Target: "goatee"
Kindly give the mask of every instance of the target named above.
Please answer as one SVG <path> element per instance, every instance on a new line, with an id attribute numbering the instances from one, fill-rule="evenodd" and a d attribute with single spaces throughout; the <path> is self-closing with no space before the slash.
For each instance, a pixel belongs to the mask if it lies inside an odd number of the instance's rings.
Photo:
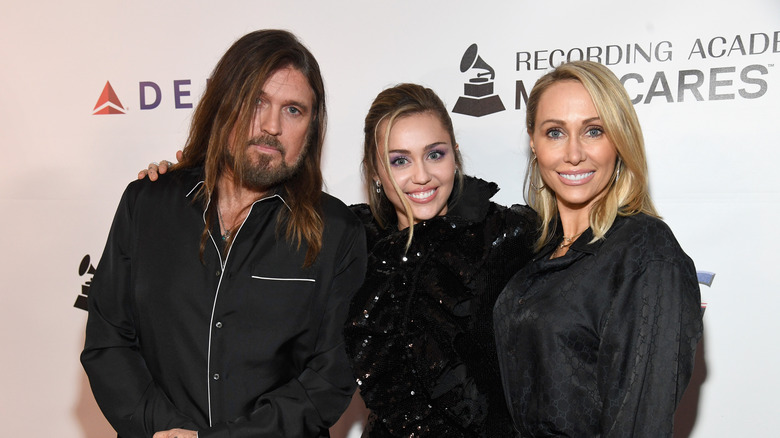
<path id="1" fill-rule="evenodd" d="M 286 150 L 279 140 L 275 137 L 266 135 L 250 139 L 246 144 L 247 148 L 253 145 L 261 145 L 274 148 L 279 151 L 281 159 L 277 165 L 272 165 L 274 157 L 265 153 L 258 154 L 258 162 L 252 162 L 246 153 L 240 163 L 235 163 L 236 157 L 231 153 L 230 157 L 234 168 L 240 176 L 242 185 L 253 190 L 264 191 L 283 183 L 295 175 L 302 166 L 308 143 L 308 139 L 306 139 L 303 147 L 296 161 L 289 166 L 285 160 Z"/>

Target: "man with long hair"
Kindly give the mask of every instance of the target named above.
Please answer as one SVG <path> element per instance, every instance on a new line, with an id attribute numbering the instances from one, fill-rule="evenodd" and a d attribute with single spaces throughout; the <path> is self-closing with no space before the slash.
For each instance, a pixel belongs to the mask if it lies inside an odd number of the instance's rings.
<path id="1" fill-rule="evenodd" d="M 350 298 L 364 279 L 366 252 L 362 226 L 343 203 L 322 192 L 320 161 L 326 123 L 324 88 L 317 61 L 295 36 L 286 31 L 264 30 L 248 34 L 235 42 L 218 63 L 196 110 L 181 162 L 154 185 L 147 180 L 132 182 L 123 195 L 90 291 L 85 347 L 81 357 L 97 402 L 120 437 L 197 437 L 324 436 L 348 404 L 355 387 L 344 349 L 342 330 Z"/>

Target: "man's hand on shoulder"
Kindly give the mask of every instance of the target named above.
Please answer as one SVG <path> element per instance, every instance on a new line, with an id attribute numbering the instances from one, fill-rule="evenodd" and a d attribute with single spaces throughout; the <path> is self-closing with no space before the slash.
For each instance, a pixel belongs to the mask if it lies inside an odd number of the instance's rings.
<path id="1" fill-rule="evenodd" d="M 172 430 L 162 431 L 156 432 L 153 436 L 153 438 L 197 438 L 198 435 L 197 431 L 188 430 L 180 429 L 170 429 Z"/>

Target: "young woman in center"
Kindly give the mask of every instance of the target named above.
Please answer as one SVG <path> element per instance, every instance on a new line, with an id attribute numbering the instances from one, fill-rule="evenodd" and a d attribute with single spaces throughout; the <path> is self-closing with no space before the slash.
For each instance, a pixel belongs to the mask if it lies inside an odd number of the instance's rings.
<path id="1" fill-rule="evenodd" d="M 434 91 L 415 84 L 402 84 L 382 91 L 375 99 L 365 119 L 363 171 L 369 204 L 353 205 L 353 211 L 364 221 L 369 252 L 366 282 L 353 299 L 345 331 L 347 347 L 362 398 L 371 412 L 364 437 L 506 437 L 514 435 L 501 387 L 492 323 L 492 308 L 497 297 L 511 276 L 530 260 L 536 235 L 536 215 L 526 206 L 507 208 L 489 201 L 498 190 L 496 184 L 463 175 L 461 157 L 447 109 Z"/>

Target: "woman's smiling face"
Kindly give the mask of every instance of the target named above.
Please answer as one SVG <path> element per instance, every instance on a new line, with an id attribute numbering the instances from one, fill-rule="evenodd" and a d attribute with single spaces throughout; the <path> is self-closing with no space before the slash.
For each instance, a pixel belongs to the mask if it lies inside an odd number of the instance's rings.
<path id="1" fill-rule="evenodd" d="M 588 92 L 580 82 L 573 80 L 564 80 L 551 85 L 541 96 L 536 116 L 534 132 L 530 133 L 530 145 L 536 155 L 541 176 L 544 182 L 556 195 L 559 211 L 589 211 L 594 201 L 602 197 L 613 178 L 618 153 L 611 141 L 607 138 L 603 124 Z"/>
<path id="2" fill-rule="evenodd" d="M 400 189 L 411 208 L 415 223 L 446 214 L 448 200 L 454 185 L 456 166 L 454 148 L 450 136 L 436 115 L 426 112 L 401 117 L 395 120 L 390 132 L 387 150 L 392 177 Z M 386 195 L 394 207 L 398 217 L 399 229 L 407 228 L 409 224 L 404 205 L 396 191 L 384 166 L 380 164 L 378 178 Z M 377 158 L 381 164 L 384 159 L 384 145 L 387 122 L 381 122 L 378 127 Z"/>

